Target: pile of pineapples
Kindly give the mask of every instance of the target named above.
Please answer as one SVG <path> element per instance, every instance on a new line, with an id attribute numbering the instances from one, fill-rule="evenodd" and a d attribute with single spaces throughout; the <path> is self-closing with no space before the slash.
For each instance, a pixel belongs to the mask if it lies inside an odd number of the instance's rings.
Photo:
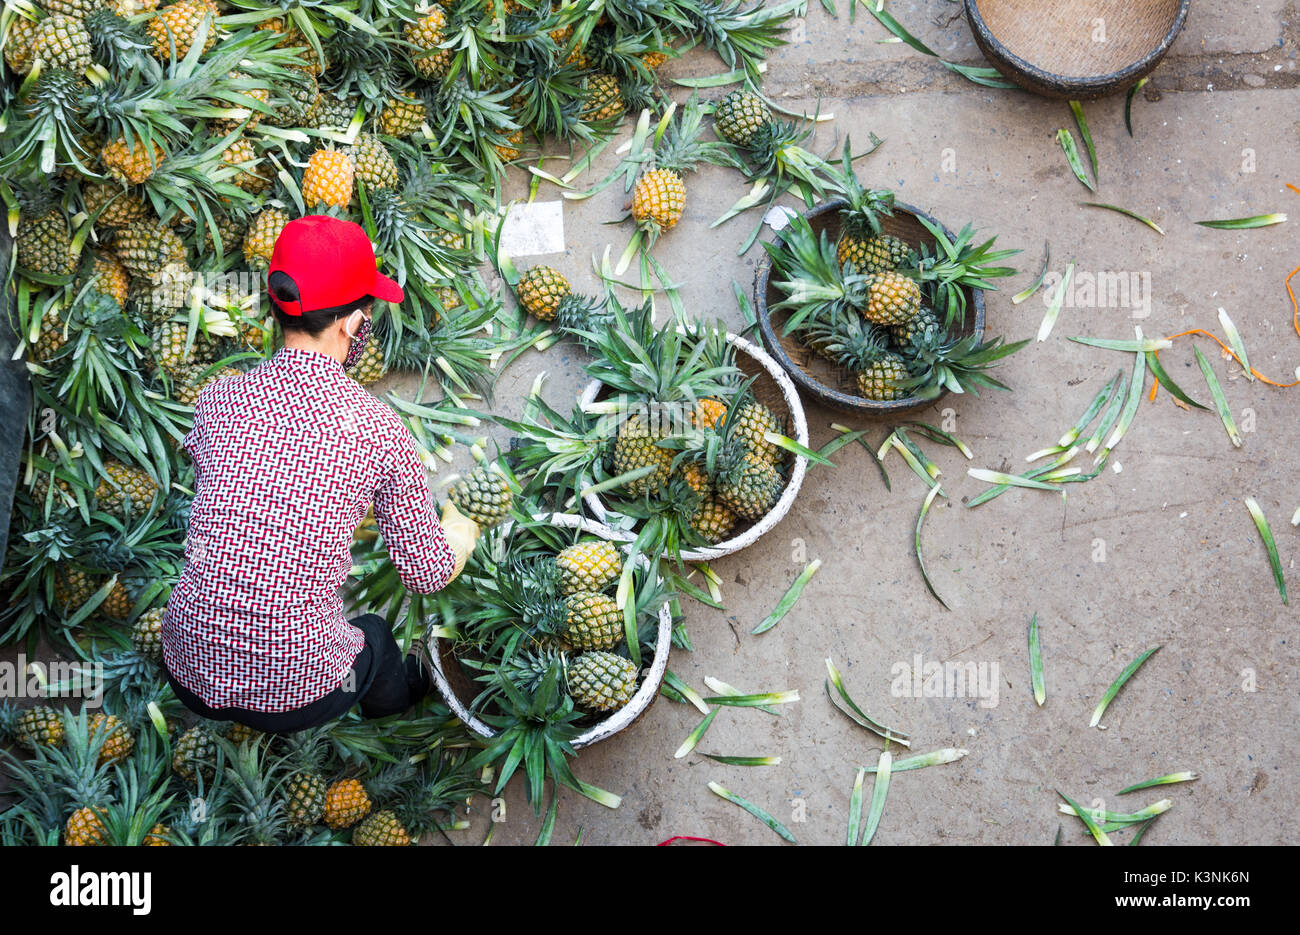
<path id="1" fill-rule="evenodd" d="M 471 764 L 503 767 L 498 787 L 503 787 L 520 760 L 511 750 L 537 749 L 538 755 L 525 757 L 529 799 L 540 808 L 542 782 L 548 778 L 588 794 L 590 788 L 574 779 L 565 760 L 576 753 L 569 742 L 593 724 L 626 706 L 636 694 L 656 650 L 662 608 L 672 598 L 663 580 L 647 561 L 626 563 L 615 544 L 553 525 L 530 503 L 512 513 L 512 521 L 487 530 L 461 575 L 441 594 L 442 631 L 460 667 L 480 689 L 473 699 L 463 698 L 474 714 L 495 732 Z"/>
<path id="2" fill-rule="evenodd" d="M 934 240 L 918 249 L 884 230 L 882 220 L 894 214 L 894 195 L 890 190 L 864 188 L 854 174 L 847 145 L 842 169 L 829 177 L 842 196 L 833 215 L 834 222 L 817 233 L 805 217 L 793 215 L 777 241 L 763 243 L 772 263 L 771 282 L 786 297 L 771 308 L 786 313 L 782 335 L 795 335 L 814 353 L 850 374 L 859 396 L 875 402 L 936 399 L 943 391 L 978 393 L 979 387 L 1007 388 L 986 372 L 998 361 L 1028 342 L 983 341 L 969 330 L 969 297 L 974 289 L 994 289 L 991 279 L 1012 275 L 1015 269 L 995 265 L 1019 251 L 994 249 L 995 237 L 975 245 L 973 228 L 968 225 L 954 238 L 928 219 L 917 217 Z"/>
<path id="3" fill-rule="evenodd" d="M 143 696 L 131 694 L 147 686 L 137 659 L 111 654 L 109 684 L 121 714 L 75 712 L 43 703 L 24 708 L 0 705 L 0 740 L 11 745 L 0 751 L 0 768 L 16 801 L 0 815 L 0 845 L 130 846 L 332 844 L 403 846 L 449 826 L 474 794 L 484 791 L 465 754 L 423 754 L 441 741 L 464 743 L 461 728 L 440 706 L 430 706 L 396 730 L 350 717 L 329 726 L 282 738 L 259 734 L 244 726 L 203 722 L 185 726 L 175 701 L 157 693 L 152 713 L 136 704 Z M 397 763 L 378 767 L 366 764 L 363 754 Z"/>
<path id="4" fill-rule="evenodd" d="M 652 303 L 625 309 L 611 291 L 601 301 L 573 292 L 563 274 L 549 266 L 528 269 L 515 288 L 523 307 L 542 320 L 553 322 L 580 341 L 591 355 L 586 372 L 603 385 L 598 402 L 565 418 L 534 396 L 527 401 L 524 420 L 496 420 L 518 434 L 508 455 L 518 474 L 527 475 L 526 495 L 555 509 L 578 509 L 583 490 L 597 486 L 607 515 L 604 520 L 642 534 L 653 523 L 645 552 L 679 558 L 683 549 L 717 544 L 768 514 L 784 492 L 798 446 L 784 435 L 783 419 L 754 395 L 753 383 L 736 364 L 735 350 L 721 324 L 670 318 L 656 325 Z"/>

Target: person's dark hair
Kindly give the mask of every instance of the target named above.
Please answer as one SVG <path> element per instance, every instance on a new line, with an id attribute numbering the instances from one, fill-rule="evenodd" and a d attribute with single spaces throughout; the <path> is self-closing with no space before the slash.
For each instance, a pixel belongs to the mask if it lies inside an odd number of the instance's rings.
<path id="1" fill-rule="evenodd" d="M 370 296 L 365 296 L 340 306 L 308 311 L 299 316 L 286 313 L 275 301 L 270 302 L 274 317 L 283 330 L 303 332 L 315 338 L 339 318 L 348 314 L 358 308 L 369 312 L 375 300 Z M 283 302 L 299 302 L 300 296 L 297 285 L 288 274 L 278 270 L 271 273 L 268 280 L 268 287 L 273 297 Z"/>

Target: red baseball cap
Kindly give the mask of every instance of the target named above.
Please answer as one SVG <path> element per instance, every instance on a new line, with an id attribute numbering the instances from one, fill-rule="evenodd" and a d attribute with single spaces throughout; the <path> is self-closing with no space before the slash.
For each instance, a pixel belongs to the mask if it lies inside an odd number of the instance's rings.
<path id="1" fill-rule="evenodd" d="M 300 298 L 299 302 L 282 302 L 272 296 L 278 307 L 289 315 L 300 315 L 307 311 L 339 307 L 367 296 L 394 303 L 403 300 L 403 290 L 394 280 L 378 272 L 377 263 L 371 243 L 361 226 L 353 222 L 323 215 L 310 215 L 287 223 L 275 242 L 268 274 L 279 271 L 289 276 L 297 286 Z"/>

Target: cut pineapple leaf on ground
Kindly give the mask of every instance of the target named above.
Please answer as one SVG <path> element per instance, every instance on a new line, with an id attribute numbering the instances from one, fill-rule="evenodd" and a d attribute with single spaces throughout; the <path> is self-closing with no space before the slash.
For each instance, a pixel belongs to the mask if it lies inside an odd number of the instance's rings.
<path id="1" fill-rule="evenodd" d="M 862 846 L 866 846 L 870 844 L 879 826 L 882 817 L 891 777 L 892 756 L 887 749 L 881 752 L 877 765 L 871 801 L 863 831 Z"/>
<path id="2" fill-rule="evenodd" d="M 1106 691 L 1094 710 L 1089 724 L 1090 728 L 1098 726 L 1103 715 L 1109 705 L 1129 680 L 1150 657 L 1161 648 L 1159 644 L 1144 651 L 1127 666 Z"/>
<path id="3" fill-rule="evenodd" d="M 1106 846 L 1113 846 L 1113 843 L 1092 817 L 1089 812 L 1081 808 L 1071 799 L 1058 789 L 1057 794 L 1073 809 L 1073 813 L 1082 821 L 1099 845 Z"/>
<path id="4" fill-rule="evenodd" d="M 1089 346 L 1105 349 L 1128 352 L 1140 352 L 1157 351 L 1167 349 L 1173 346 L 1172 341 L 1167 339 L 1144 338 L 1134 339 L 1109 339 L 1074 336 L 1068 340 Z"/>
<path id="5" fill-rule="evenodd" d="M 1095 821 L 1120 824 L 1135 824 L 1143 822 L 1162 814 L 1172 808 L 1173 804 L 1171 800 L 1166 798 L 1147 806 L 1135 813 L 1117 813 L 1101 810 L 1090 810 L 1089 814 Z M 1063 803 L 1058 803 L 1058 808 L 1061 813 L 1068 814 L 1076 814 L 1074 806 Z"/>
<path id="6" fill-rule="evenodd" d="M 951 433 L 927 423 L 916 421 L 907 421 L 901 424 L 908 428 L 912 428 L 925 437 L 935 442 L 957 448 L 969 461 L 973 459 L 973 453 L 963 441 Z"/>
<path id="7" fill-rule="evenodd" d="M 1120 412 L 1117 424 L 1106 441 L 1104 446 L 1094 459 L 1094 464 L 1100 464 L 1108 458 L 1110 453 L 1122 440 L 1130 427 L 1138 409 L 1145 384 L 1146 368 L 1146 353 L 1134 353 L 1134 366 L 1128 389 L 1128 395 Z M 1140 329 L 1135 329 L 1138 333 L 1140 339 Z"/>
<path id="8" fill-rule="evenodd" d="M 703 714 L 709 714 L 710 710 L 698 693 L 671 670 L 666 670 L 665 675 L 665 683 L 677 692 Z"/>
<path id="9" fill-rule="evenodd" d="M 780 765 L 782 761 L 781 756 L 732 756 L 700 753 L 700 755 L 723 764 L 751 767 L 771 766 Z"/>
<path id="10" fill-rule="evenodd" d="M 737 696 L 743 696 L 749 694 L 719 679 L 705 675 L 704 682 L 709 689 L 718 695 Z M 757 709 L 775 716 L 781 716 L 781 712 L 777 709 L 766 705 L 759 705 Z"/>
<path id="11" fill-rule="evenodd" d="M 1134 136 L 1131 117 L 1132 105 L 1136 93 L 1148 83 L 1150 77 L 1143 77 L 1134 85 L 1127 92 L 1124 110 L 1124 119 L 1126 128 L 1130 137 Z"/>
<path id="12" fill-rule="evenodd" d="M 1221 385 L 1210 363 L 1199 348 L 1193 347 L 1197 362 L 1206 381 L 1216 408 L 1230 441 L 1234 447 L 1241 447 L 1242 441 Z"/>
<path id="13" fill-rule="evenodd" d="M 969 751 L 963 748 L 944 748 L 922 754 L 917 754 L 894 761 L 891 766 L 891 772 L 896 773 L 952 763 L 968 755 Z M 868 766 L 863 769 L 868 773 L 876 773 L 878 766 Z"/>
<path id="14" fill-rule="evenodd" d="M 758 693 L 746 695 L 721 695 L 705 697 L 704 701 L 709 704 L 742 707 L 758 707 L 769 705 L 785 704 L 798 702 L 800 698 L 797 689 L 777 692 Z"/>
<path id="15" fill-rule="evenodd" d="M 924 562 L 922 544 L 922 527 L 935 498 L 941 492 L 937 484 L 927 494 L 923 501 L 914 531 L 914 548 L 919 567 L 925 584 L 931 595 L 946 609 L 951 609 L 944 599 L 937 593 L 929 576 Z"/>
<path id="16" fill-rule="evenodd" d="M 1195 781 L 1200 777 L 1193 771 L 1180 771 L 1149 780 L 1142 781 L 1121 789 L 1118 794 L 1125 794 L 1161 785 Z"/>
<path id="17" fill-rule="evenodd" d="M 856 846 L 860 837 L 862 800 L 865 774 L 865 768 L 858 768 L 850 799 L 847 834 L 847 846 Z"/>
<path id="18" fill-rule="evenodd" d="M 1044 247 L 1044 259 L 1042 268 L 1037 278 L 1031 285 L 1021 292 L 1013 296 L 1011 300 L 1013 304 L 1018 305 L 1032 296 L 1040 289 L 1045 280 L 1050 262 L 1050 243 L 1045 240 Z"/>
<path id="19" fill-rule="evenodd" d="M 1087 150 L 1094 180 L 1099 184 L 1098 159 L 1096 149 L 1087 122 L 1082 105 L 1079 101 L 1071 100 L 1069 104 L 1082 140 Z"/>
<path id="20" fill-rule="evenodd" d="M 693 729 L 674 754 L 674 758 L 680 759 L 686 756 L 695 748 L 706 732 L 721 708 L 715 708 Z"/>
<path id="21" fill-rule="evenodd" d="M 722 798 L 742 808 L 761 821 L 785 840 L 791 843 L 798 843 L 792 833 L 781 823 L 760 807 L 752 803 L 715 782 L 710 781 L 708 785 L 709 789 Z"/>
<path id="22" fill-rule="evenodd" d="M 1066 293 L 1072 280 L 1076 261 L 1072 259 L 1068 264 L 1056 291 L 1046 311 L 1037 334 L 1037 342 L 1045 341 L 1050 334 L 1060 313 Z"/>
<path id="23" fill-rule="evenodd" d="M 1287 221 L 1287 215 L 1283 213 L 1272 213 L 1255 216 L 1231 219 L 1196 221 L 1197 225 L 1215 229 L 1232 230 L 1238 230 L 1260 228 L 1275 225 Z"/>
<path id="24" fill-rule="evenodd" d="M 1012 475 L 993 470 L 972 468 L 967 471 L 968 476 L 991 484 L 1013 486 L 1052 491 L 1059 491 L 1059 486 L 1019 475 Z"/>
<path id="25" fill-rule="evenodd" d="M 1081 159 L 1073 136 L 1068 129 L 1062 128 L 1057 131 L 1056 138 L 1064 153 L 1071 169 L 1077 180 L 1091 191 L 1095 192 L 1096 188 L 1087 175 L 1086 169 Z"/>
<path id="26" fill-rule="evenodd" d="M 1276 586 L 1284 605 L 1289 605 L 1283 570 L 1273 534 L 1265 516 L 1254 497 L 1246 497 L 1244 501 L 1247 508 L 1265 545 Z"/>
<path id="27" fill-rule="evenodd" d="M 1169 376 L 1160 363 L 1156 352 L 1147 352 L 1145 356 L 1147 365 L 1152 372 L 1154 378 L 1162 385 L 1175 397 L 1188 405 L 1202 410 L 1209 411 L 1207 407 L 1190 398 Z"/>
<path id="28" fill-rule="evenodd" d="M 842 676 L 828 657 L 825 661 L 828 673 L 828 680 L 825 684 L 827 695 L 839 710 L 860 726 L 886 739 L 910 748 L 910 741 L 906 733 L 887 727 L 864 712 L 853 700 L 844 686 Z M 836 694 L 842 699 L 843 705 L 836 702 Z M 836 693 L 831 693 L 833 684 Z"/>
<path id="29" fill-rule="evenodd" d="M 755 635 L 769 631 L 787 615 L 797 601 L 808 582 L 816 573 L 821 566 L 821 560 L 817 559 L 810 563 L 806 567 L 791 585 L 776 607 L 750 634 Z"/>
<path id="30" fill-rule="evenodd" d="M 1109 203 L 1091 202 L 1080 202 L 1081 206 L 1103 209 L 1118 213 L 1139 221 L 1162 236 L 1166 233 L 1163 228 L 1151 219 L 1133 210 Z"/>
<path id="31" fill-rule="evenodd" d="M 1061 436 L 1057 444 L 1058 450 L 1065 450 L 1075 443 L 1082 433 L 1102 409 L 1114 391 L 1116 385 L 1122 378 L 1122 370 L 1117 372 L 1111 379 L 1098 393 L 1072 428 Z M 1038 460 L 1032 456 L 1026 459 L 1027 461 Z"/>
<path id="32" fill-rule="evenodd" d="M 1046 696 L 1038 620 L 1035 612 L 1031 620 L 1028 637 L 1032 688 L 1036 703 L 1040 708 L 1045 702 Z"/>
<path id="33" fill-rule="evenodd" d="M 1250 365 L 1244 342 L 1237 328 L 1225 309 L 1221 307 L 1217 310 L 1220 323 L 1223 328 L 1248 380 L 1252 382 L 1256 379 L 1253 370 Z"/>

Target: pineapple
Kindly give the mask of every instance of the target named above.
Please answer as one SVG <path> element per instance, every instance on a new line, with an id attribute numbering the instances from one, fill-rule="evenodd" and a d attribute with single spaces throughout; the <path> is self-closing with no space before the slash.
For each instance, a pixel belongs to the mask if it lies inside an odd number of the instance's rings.
<path id="1" fill-rule="evenodd" d="M 363 385 L 369 385 L 375 383 L 387 373 L 387 362 L 382 348 L 377 340 L 369 340 L 366 345 L 360 357 L 350 372 L 351 376 L 359 383 Z"/>
<path id="2" fill-rule="evenodd" d="M 520 280 L 515 290 L 521 303 L 527 312 L 540 320 L 549 321 L 554 320 L 563 299 L 573 292 L 567 280 L 560 272 L 549 266 L 539 265 L 529 269 Z"/>
<path id="3" fill-rule="evenodd" d="M 16 716 L 13 727 L 13 736 L 15 741 L 24 747 L 35 750 L 38 746 L 59 747 L 63 743 L 65 732 L 65 724 L 61 715 L 52 707 L 45 705 L 37 705 L 23 711 Z"/>
<path id="4" fill-rule="evenodd" d="M 41 62 L 46 68 L 61 68 L 78 75 L 82 74 L 92 65 L 93 49 L 91 36 L 81 19 L 59 14 L 48 16 L 37 25 L 32 39 L 31 50 L 32 60 Z"/>
<path id="5" fill-rule="evenodd" d="M 751 400 L 738 408 L 735 415 L 735 432 L 745 443 L 751 452 L 773 464 L 779 464 L 784 458 L 784 450 L 774 443 L 765 438 L 768 433 L 781 434 L 781 425 L 777 418 L 768 407 L 756 401 Z"/>
<path id="6" fill-rule="evenodd" d="M 187 326 L 185 322 L 167 320 L 156 326 L 152 336 L 152 346 L 158 366 L 169 376 L 176 380 L 188 374 L 188 370 L 193 361 L 192 353 L 187 353 L 186 348 Z"/>
<path id="7" fill-rule="evenodd" d="M 287 69 L 286 79 L 276 85 L 280 94 L 274 102 L 273 112 L 264 118 L 269 125 L 280 127 L 293 127 L 312 124 L 310 116 L 320 95 L 318 81 L 308 69 Z"/>
<path id="8" fill-rule="evenodd" d="M 559 568 L 562 594 L 569 595 L 579 592 L 601 592 L 620 576 L 622 569 L 622 561 L 617 549 L 610 541 L 594 541 L 574 544 L 564 549 L 556 556 L 556 563 Z"/>
<path id="9" fill-rule="evenodd" d="M 124 184 L 141 184 L 151 177 L 164 160 L 164 151 L 155 143 L 147 147 L 143 141 L 134 138 L 129 141 L 123 136 L 105 145 L 100 154 L 101 160 L 111 176 Z"/>
<path id="10" fill-rule="evenodd" d="M 318 92 L 314 101 L 306 117 L 307 124 L 318 129 L 346 130 L 350 126 L 360 101 L 356 98 L 339 99 L 336 95 Z"/>
<path id="11" fill-rule="evenodd" d="M 633 497 L 658 491 L 669 478 L 674 456 L 670 450 L 658 446 L 657 442 L 662 436 L 653 433 L 645 417 L 638 415 L 633 415 L 623 422 L 618 431 L 613 454 L 613 470 L 615 475 L 621 475 L 653 464 L 654 470 L 641 477 L 628 481 L 624 486 L 625 491 Z"/>
<path id="12" fill-rule="evenodd" d="M 110 255 L 104 254 L 95 254 L 88 281 L 91 288 L 114 299 L 121 306 L 125 306 L 129 296 L 130 280 L 125 268 Z"/>
<path id="13" fill-rule="evenodd" d="M 864 282 L 868 289 L 868 298 L 865 307 L 861 309 L 863 316 L 875 324 L 887 326 L 901 326 L 919 315 L 921 307 L 921 296 L 919 287 L 914 280 L 898 272 L 891 270 L 867 275 Z"/>
<path id="14" fill-rule="evenodd" d="M 325 781 L 314 771 L 304 770 L 291 774 L 286 780 L 284 786 L 284 810 L 290 827 L 305 828 L 320 822 L 325 812 L 327 789 Z"/>
<path id="15" fill-rule="evenodd" d="M 202 53 L 210 51 L 217 44 L 217 29 L 215 21 L 218 11 L 215 0 L 179 0 L 159 10 L 146 24 L 146 32 L 153 46 L 154 56 L 161 60 L 168 60 L 174 44 L 176 60 L 184 58 L 198 38 L 197 34 L 205 19 L 210 17 L 207 33 Z"/>
<path id="16" fill-rule="evenodd" d="M 907 367 L 902 357 L 888 349 L 880 331 L 856 317 L 849 317 L 832 326 L 821 326 L 815 333 L 826 342 L 827 350 L 836 362 L 855 373 L 859 394 L 865 398 L 877 401 L 888 401 L 905 398 L 910 395 L 904 384 L 909 378 Z"/>
<path id="17" fill-rule="evenodd" d="M 865 238 L 846 232 L 840 236 L 837 245 L 837 259 L 841 267 L 847 265 L 851 273 L 864 274 L 885 272 L 895 270 L 914 261 L 916 257 L 915 252 L 907 243 L 890 234 L 874 234 Z"/>
<path id="18" fill-rule="evenodd" d="M 898 347 L 906 348 L 913 343 L 914 339 L 923 339 L 942 331 L 942 326 L 937 315 L 929 308 L 923 306 L 916 317 L 900 325 L 894 326 L 887 330 Z"/>
<path id="19" fill-rule="evenodd" d="M 784 488 L 784 481 L 775 465 L 764 458 L 750 452 L 741 441 L 732 441 L 728 446 L 721 459 L 723 463 L 716 481 L 717 498 L 741 518 L 751 521 L 758 521 L 774 507 Z"/>
<path id="20" fill-rule="evenodd" d="M 696 462 L 688 462 L 680 468 L 680 474 L 689 489 L 699 498 L 707 498 L 712 492 L 712 484 L 704 467 Z"/>
<path id="21" fill-rule="evenodd" d="M 120 186 L 112 184 L 86 181 L 81 188 L 82 200 L 87 213 L 94 216 L 96 226 L 111 229 L 119 229 L 135 221 L 143 220 L 148 212 L 148 208 L 139 196 Z"/>
<path id="22" fill-rule="evenodd" d="M 72 617 L 94 594 L 102 583 L 82 569 L 62 563 L 56 571 L 54 582 L 54 607 Z"/>
<path id="23" fill-rule="evenodd" d="M 468 475 L 460 478 L 448 489 L 448 497 L 464 515 L 484 529 L 495 526 L 506 518 L 513 504 L 513 494 L 505 477 L 485 466 L 480 466 Z"/>
<path id="24" fill-rule="evenodd" d="M 172 846 L 172 841 L 170 840 L 171 830 L 167 825 L 160 823 L 156 823 L 151 829 L 149 834 L 144 837 L 143 846 Z"/>
<path id="25" fill-rule="evenodd" d="M 736 145 L 748 147 L 765 125 L 772 121 L 772 113 L 766 104 L 759 96 L 748 90 L 739 89 L 729 93 L 718 103 L 714 115 L 714 126 L 718 136 Z"/>
<path id="26" fill-rule="evenodd" d="M 708 497 L 700 502 L 690 517 L 691 528 L 707 543 L 715 544 L 726 539 L 736 525 L 738 518 L 733 510 L 716 497 Z"/>
<path id="27" fill-rule="evenodd" d="M 116 257 L 131 274 L 153 283 L 160 282 L 164 270 L 171 264 L 187 264 L 186 250 L 183 241 L 175 232 L 155 219 L 144 219 L 129 224 L 115 235 L 112 245 Z"/>
<path id="28" fill-rule="evenodd" d="M 568 666 L 567 683 L 569 693 L 576 703 L 585 708 L 600 711 L 612 712 L 621 708 L 635 695 L 638 674 L 637 667 L 627 659 L 606 651 L 596 651 L 582 654 Z"/>
<path id="29" fill-rule="evenodd" d="M 33 43 L 37 30 L 37 22 L 15 14 L 5 37 L 3 52 L 4 60 L 11 70 L 18 74 L 24 75 L 30 72 L 33 62 Z"/>
<path id="30" fill-rule="evenodd" d="M 568 596 L 565 601 L 565 622 L 561 637 L 570 647 L 584 651 L 612 649 L 623 638 L 623 611 L 613 599 L 594 591 L 579 591 Z"/>
<path id="31" fill-rule="evenodd" d="M 260 731 L 238 722 L 232 722 L 226 733 L 227 739 L 236 746 L 258 743 L 265 735 Z"/>
<path id="32" fill-rule="evenodd" d="M 691 416 L 692 425 L 700 429 L 711 429 L 717 427 L 725 417 L 728 408 L 727 403 L 717 397 L 706 397 L 697 401 L 693 409 Z"/>
<path id="33" fill-rule="evenodd" d="M 250 116 L 241 120 L 233 119 L 219 119 L 214 122 L 215 136 L 223 137 L 242 125 L 247 131 L 256 128 L 266 114 L 257 108 L 245 105 L 250 112 Z M 270 106 L 271 90 L 265 87 L 238 88 L 240 94 L 264 106 Z M 233 81 L 249 81 L 250 77 L 244 73 L 233 71 L 226 76 Z M 226 106 L 219 102 L 213 102 L 217 106 Z"/>
<path id="34" fill-rule="evenodd" d="M 165 613 L 164 607 L 155 607 L 142 613 L 133 624 L 130 637 L 132 650 L 156 662 L 161 662 L 162 656 L 161 629 Z"/>
<path id="35" fill-rule="evenodd" d="M 102 819 L 102 810 L 91 806 L 83 806 L 72 813 L 65 826 L 65 845 L 70 846 L 99 846 L 107 844 L 107 832 Z"/>
<path id="36" fill-rule="evenodd" d="M 123 620 L 129 616 L 133 602 L 127 587 L 119 580 L 114 585 L 105 599 L 100 606 L 100 610 L 107 616 L 116 620 Z"/>
<path id="37" fill-rule="evenodd" d="M 55 211 L 51 211 L 38 217 L 23 217 L 19 224 L 15 240 L 18 264 L 25 270 L 42 277 L 60 279 L 70 276 L 75 271 L 76 261 L 65 215 Z"/>
<path id="38" fill-rule="evenodd" d="M 434 4 L 416 21 L 405 26 L 403 32 L 404 39 L 418 50 L 412 54 L 412 63 L 416 71 L 424 78 L 435 79 L 443 77 L 447 72 L 451 57 L 451 51 L 437 48 L 444 40 L 444 30 L 447 24 L 447 13 L 441 6 Z"/>
<path id="39" fill-rule="evenodd" d="M 303 174 L 301 190 L 304 202 L 310 207 L 329 207 L 346 208 L 352 197 L 355 171 L 349 155 L 341 150 L 319 149 L 310 156 Z"/>
<path id="40" fill-rule="evenodd" d="M 193 367 L 181 375 L 176 388 L 175 397 L 177 401 L 187 406 L 194 406 L 201 392 L 213 383 L 225 378 L 235 376 L 240 376 L 242 372 L 232 366 L 225 366 L 210 374 L 203 375 L 207 368 L 201 364 Z"/>
<path id="41" fill-rule="evenodd" d="M 522 128 L 516 128 L 506 135 L 506 142 L 493 144 L 494 149 L 503 162 L 511 162 L 521 156 L 525 136 Z"/>
<path id="42" fill-rule="evenodd" d="M 326 791 L 322 817 L 325 824 L 334 831 L 354 825 L 370 811 L 371 805 L 370 799 L 361 782 L 354 778 L 340 779 L 329 786 Z"/>
<path id="43" fill-rule="evenodd" d="M 289 219 L 287 213 L 277 208 L 267 208 L 258 213 L 251 222 L 243 242 L 243 254 L 250 268 L 256 270 L 266 270 L 269 266 L 275 243 Z"/>
<path id="44" fill-rule="evenodd" d="M 37 339 L 32 346 L 32 356 L 35 361 L 49 364 L 67 343 L 68 337 L 65 331 L 65 324 L 56 307 L 51 306 L 43 315 Z"/>
<path id="45" fill-rule="evenodd" d="M 365 185 L 368 190 L 397 187 L 399 177 L 398 168 L 391 154 L 378 138 L 372 135 L 363 133 L 359 135 L 357 143 L 346 150 L 353 163 L 356 181 Z"/>
<path id="46" fill-rule="evenodd" d="M 392 811 L 386 809 L 377 812 L 364 819 L 354 830 L 352 840 L 353 846 L 408 846 L 412 843 L 410 835 Z"/>
<path id="47" fill-rule="evenodd" d="M 597 123 L 621 118 L 625 110 L 625 104 L 617 78 L 607 73 L 593 72 L 583 80 L 583 108 L 581 112 L 581 119 L 590 123 Z"/>
<path id="48" fill-rule="evenodd" d="M 236 172 L 233 178 L 234 184 L 245 191 L 256 194 L 270 188 L 271 180 L 256 171 L 257 155 L 252 143 L 246 137 L 238 137 L 221 153 L 221 159 L 224 164 L 235 167 Z"/>
<path id="49" fill-rule="evenodd" d="M 98 757 L 98 765 L 102 767 L 123 761 L 131 754 L 135 744 L 135 739 L 125 724 L 116 715 L 96 713 L 89 722 L 90 735 L 102 734 L 104 738 Z"/>
<path id="50" fill-rule="evenodd" d="M 172 769 L 186 781 L 192 783 L 201 776 L 205 783 L 210 783 L 215 775 L 215 767 L 211 761 L 215 760 L 217 752 L 217 744 L 214 735 L 205 727 L 196 725 L 185 731 L 176 742 L 172 759 Z"/>
<path id="51" fill-rule="evenodd" d="M 389 97 L 379 115 L 381 131 L 388 136 L 403 138 L 418 132 L 427 119 L 427 111 L 424 103 L 416 98 L 404 97 Z"/>
<path id="52" fill-rule="evenodd" d="M 106 512 L 118 514 L 129 504 L 129 513 L 136 514 L 144 512 L 157 496 L 159 489 L 157 482 L 142 468 L 128 465 L 116 460 L 104 460 L 104 476 L 100 478 L 95 493 L 98 506 Z"/>
<path id="53" fill-rule="evenodd" d="M 680 220 L 684 211 L 686 196 L 685 182 L 680 173 L 671 169 L 657 168 L 643 173 L 638 180 L 633 192 L 632 215 L 639 224 L 648 226 L 657 233 L 674 227 Z"/>

